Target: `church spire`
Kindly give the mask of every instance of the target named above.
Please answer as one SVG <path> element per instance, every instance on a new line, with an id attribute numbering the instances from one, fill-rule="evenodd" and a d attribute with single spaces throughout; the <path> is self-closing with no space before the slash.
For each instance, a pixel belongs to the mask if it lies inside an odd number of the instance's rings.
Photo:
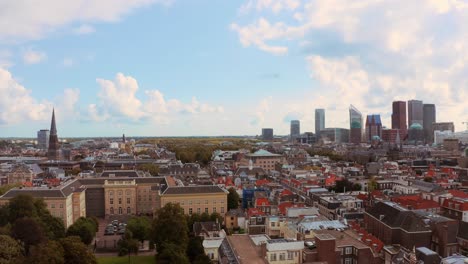
<path id="1" fill-rule="evenodd" d="M 53 107 L 52 117 L 51 124 L 50 135 L 57 135 L 57 132 L 55 118 L 55 110 Z"/>

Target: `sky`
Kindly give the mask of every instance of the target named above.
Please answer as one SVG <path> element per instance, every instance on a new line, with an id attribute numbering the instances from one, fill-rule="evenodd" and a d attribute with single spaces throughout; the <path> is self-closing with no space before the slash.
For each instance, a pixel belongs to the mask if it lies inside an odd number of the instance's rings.
<path id="1" fill-rule="evenodd" d="M 189 136 L 258 135 L 263 127 L 273 127 L 276 134 L 289 134 L 289 120 L 301 119 L 301 132 L 314 131 L 314 108 L 324 108 L 326 112 L 326 127 L 349 127 L 349 104 L 356 106 L 363 114 L 381 114 L 384 126 L 390 127 L 391 101 L 418 99 L 437 105 L 437 122 L 453 121 L 457 131 L 465 130 L 462 121 L 468 121 L 468 1 L 460 0 L 364 0 L 358 1 L 336 0 L 249 0 L 232 1 L 184 0 L 43 0 L 39 3 L 33 0 L 0 0 L 0 137 L 35 137 L 37 130 L 49 128 L 52 109 L 55 107 L 59 137 L 118 136 L 124 133 L 130 136 Z"/>

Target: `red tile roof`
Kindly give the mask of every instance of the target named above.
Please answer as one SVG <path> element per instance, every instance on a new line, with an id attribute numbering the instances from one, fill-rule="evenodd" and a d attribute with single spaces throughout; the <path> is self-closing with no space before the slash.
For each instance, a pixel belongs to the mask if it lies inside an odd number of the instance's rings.
<path id="1" fill-rule="evenodd" d="M 304 207 L 304 204 L 300 203 L 301 204 L 295 204 L 292 202 L 283 202 L 278 205 L 278 209 L 279 211 L 282 215 L 286 215 L 288 207 L 289 208 L 300 208 Z"/>
<path id="2" fill-rule="evenodd" d="M 287 196 L 287 195 L 291 195 L 294 193 L 290 191 L 291 190 L 285 189 L 280 193 L 280 197 Z"/>
<path id="3" fill-rule="evenodd" d="M 247 210 L 247 214 L 250 218 L 252 216 L 265 215 L 265 213 L 260 210 L 256 208 L 250 208 Z"/>
<path id="4" fill-rule="evenodd" d="M 255 207 L 270 206 L 270 203 L 268 199 L 266 198 L 257 198 L 256 201 Z"/>
<path id="5" fill-rule="evenodd" d="M 452 196 L 460 198 L 467 198 L 468 200 L 468 193 L 462 192 L 464 191 L 456 190 L 450 190 L 448 191 L 451 195 L 452 193 Z"/>
<path id="6" fill-rule="evenodd" d="M 263 186 L 268 184 L 271 182 L 266 179 L 259 179 L 261 180 L 257 180 L 255 184 L 257 187 Z"/>

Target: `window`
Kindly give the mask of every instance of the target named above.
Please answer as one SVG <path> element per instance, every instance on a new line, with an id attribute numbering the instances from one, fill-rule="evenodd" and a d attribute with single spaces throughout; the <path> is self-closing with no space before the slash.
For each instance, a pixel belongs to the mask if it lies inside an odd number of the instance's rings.
<path id="1" fill-rule="evenodd" d="M 131 199 L 129 198 L 127 198 L 127 204 L 130 204 Z"/>
<path id="2" fill-rule="evenodd" d="M 293 258 L 293 252 L 288 251 L 288 260 L 292 260 Z"/>
<path id="3" fill-rule="evenodd" d="M 201 209 L 199 208 L 197 208 L 197 213 L 200 214 L 201 213 Z"/>
<path id="4" fill-rule="evenodd" d="M 51 208 L 55 208 L 55 204 L 51 204 Z"/>
<path id="5" fill-rule="evenodd" d="M 221 207 L 221 213 L 224 213 L 224 207 Z"/>
<path id="6" fill-rule="evenodd" d="M 114 214 L 114 208 L 112 207 L 110 207 L 110 214 Z"/>
<path id="7" fill-rule="evenodd" d="M 122 214 L 123 212 L 122 207 L 119 207 L 119 214 Z"/>
<path id="8" fill-rule="evenodd" d="M 209 212 L 208 208 L 205 208 L 205 213 L 209 213 Z"/>
<path id="9" fill-rule="evenodd" d="M 129 190 L 127 190 L 126 193 L 127 196 L 131 195 L 131 191 Z"/>
<path id="10" fill-rule="evenodd" d="M 352 249 L 354 248 L 350 247 L 346 247 L 346 254 L 352 254 Z"/>
<path id="11" fill-rule="evenodd" d="M 193 209 L 191 208 L 189 208 L 189 215 L 192 215 L 193 211 Z"/>
<path id="12" fill-rule="evenodd" d="M 63 204 L 61 202 L 59 205 L 60 208 L 63 208 Z"/>
<path id="13" fill-rule="evenodd" d="M 279 259 L 280 261 L 284 261 L 285 259 L 285 253 L 280 253 L 279 255 Z"/>
<path id="14" fill-rule="evenodd" d="M 115 199 L 111 198 L 110 199 L 110 204 L 113 204 L 113 200 Z"/>
<path id="15" fill-rule="evenodd" d="M 270 255 L 270 261 L 276 261 L 277 257 L 276 259 L 276 254 L 274 253 Z"/>
<path id="16" fill-rule="evenodd" d="M 122 191 L 118 191 L 118 195 L 121 196 L 123 192 Z"/>
<path id="17" fill-rule="evenodd" d="M 189 203 L 189 205 L 192 205 L 192 200 L 190 200 Z"/>
<path id="18" fill-rule="evenodd" d="M 275 222 L 271 222 L 271 227 L 275 227 Z"/>
<path id="19" fill-rule="evenodd" d="M 118 203 L 121 204 L 122 204 L 122 198 L 118 198 Z"/>
<path id="20" fill-rule="evenodd" d="M 129 207 L 127 207 L 127 214 L 131 214 L 131 208 Z"/>
<path id="21" fill-rule="evenodd" d="M 216 207 L 213 207 L 213 213 L 216 213 Z"/>
<path id="22" fill-rule="evenodd" d="M 114 194 L 114 192 L 113 191 L 109 191 L 109 196 L 113 196 Z"/>
<path id="23" fill-rule="evenodd" d="M 346 258 L 345 260 L 345 264 L 352 264 L 352 259 L 350 258 Z"/>

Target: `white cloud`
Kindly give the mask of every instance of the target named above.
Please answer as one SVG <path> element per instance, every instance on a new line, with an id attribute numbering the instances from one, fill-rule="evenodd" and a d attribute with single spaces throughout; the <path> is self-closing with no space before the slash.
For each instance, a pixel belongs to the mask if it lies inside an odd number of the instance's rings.
<path id="1" fill-rule="evenodd" d="M 441 121 L 454 121 L 457 128 L 468 112 L 465 103 L 468 99 L 467 85 L 468 81 L 468 47 L 465 43 L 468 38 L 468 2 L 459 0 L 397 1 L 368 0 L 360 1 L 318 0 L 302 1 L 294 10 L 280 9 L 273 17 L 269 15 L 273 1 L 265 1 L 271 5 L 260 5 L 263 1 L 247 1 L 240 9 L 248 7 L 251 22 L 245 22 L 246 16 L 242 17 L 242 23 L 234 21 L 230 28 L 238 34 L 239 40 L 244 47 L 255 47 L 263 51 L 275 54 L 285 54 L 294 49 L 295 54 L 303 54 L 312 78 L 317 81 L 313 89 L 313 101 L 300 100 L 290 103 L 299 107 L 323 107 L 327 109 L 327 119 L 330 126 L 347 126 L 347 108 L 350 103 L 357 106 L 363 113 L 381 113 L 386 124 L 390 125 L 389 118 L 392 100 L 407 100 L 417 98 L 429 103 L 435 103 L 437 107 L 437 118 Z M 304 118 L 311 119 L 312 112 L 299 111 L 305 113 Z M 280 47 L 283 52 L 278 52 L 270 47 Z M 280 111 L 283 116 L 288 112 Z"/>
<path id="2" fill-rule="evenodd" d="M 0 68 L 1 68 L 5 69 L 10 67 L 14 64 L 11 61 L 12 53 L 8 50 L 4 50 L 0 49 Z"/>
<path id="3" fill-rule="evenodd" d="M 22 1 L 0 1 L 0 40 L 4 41 L 13 42 L 24 40 L 39 39 L 50 33 L 75 23 L 113 22 L 117 21 L 123 16 L 137 9 L 156 3 L 165 5 L 169 5 L 173 1 L 169 0 L 93 0 L 95 1 L 83 0 L 64 1 L 58 0 L 42 0 L 39 5 L 36 0 L 26 0 Z"/>
<path id="4" fill-rule="evenodd" d="M 43 52 L 34 50 L 30 48 L 26 50 L 25 50 L 22 55 L 23 61 L 26 64 L 36 64 L 41 62 L 47 58 L 47 55 Z"/>
<path id="5" fill-rule="evenodd" d="M 148 119 L 153 120 L 159 123 L 167 123 L 178 114 L 199 114 L 220 113 L 224 113 L 224 108 L 220 106 L 213 106 L 206 103 L 199 102 L 197 98 L 193 97 L 190 103 L 184 103 L 177 99 L 166 99 L 163 93 L 158 90 L 145 90 L 142 94 L 138 94 L 139 86 L 137 80 L 133 77 L 118 73 L 114 81 L 102 79 L 96 79 L 101 88 L 98 94 L 99 101 L 95 104 L 88 105 L 89 120 L 104 120 L 114 118 L 126 120 L 138 121 L 142 119 Z"/>
<path id="6" fill-rule="evenodd" d="M 95 28 L 92 26 L 88 24 L 84 24 L 74 29 L 74 33 L 78 35 L 82 35 L 94 33 L 95 32 Z"/>

